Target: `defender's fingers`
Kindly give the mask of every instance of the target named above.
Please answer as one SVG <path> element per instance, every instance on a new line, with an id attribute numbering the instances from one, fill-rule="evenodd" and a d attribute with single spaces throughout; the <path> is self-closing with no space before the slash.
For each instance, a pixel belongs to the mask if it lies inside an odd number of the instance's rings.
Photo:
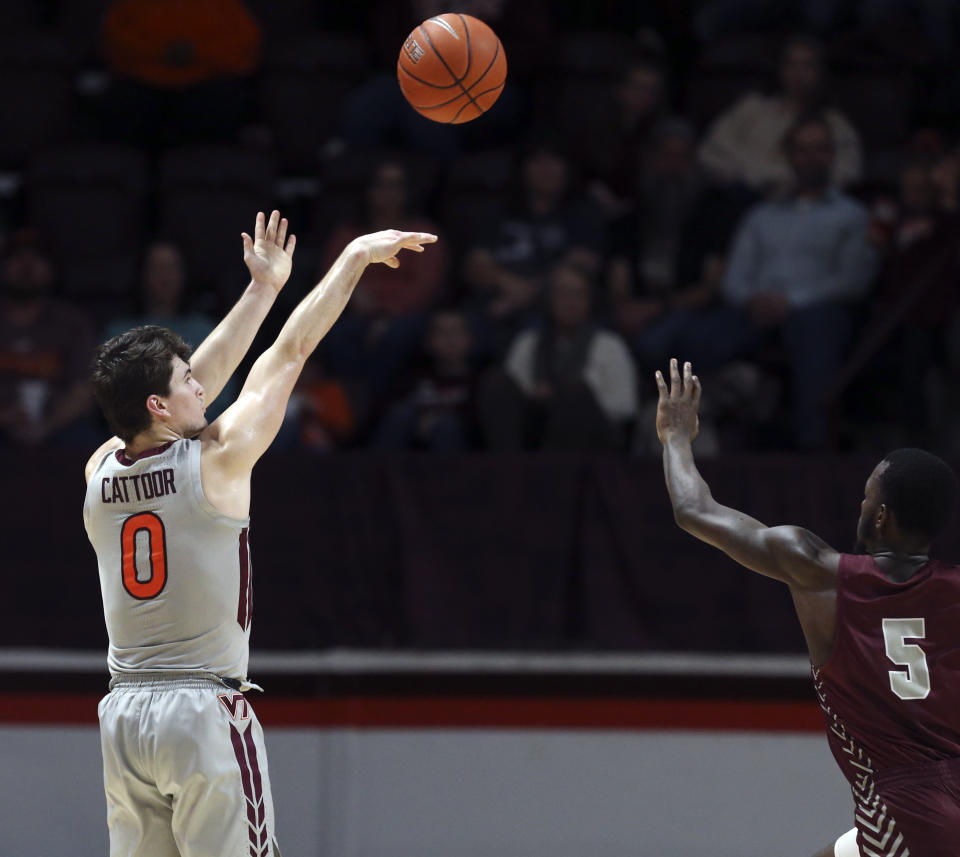
<path id="1" fill-rule="evenodd" d="M 683 381 L 683 391 L 685 394 L 692 393 L 692 364 L 689 362 L 684 362 L 682 375 Z"/>
<path id="2" fill-rule="evenodd" d="M 245 253 L 252 250 L 252 240 L 248 234 L 244 232 L 241 236 L 243 247 Z"/>
<path id="3" fill-rule="evenodd" d="M 295 234 L 291 233 L 287 239 L 286 244 L 285 251 L 290 258 L 292 259 L 296 245 L 296 238 Z"/>
<path id="4" fill-rule="evenodd" d="M 288 220 L 285 218 L 281 218 L 279 224 L 276 240 L 277 245 L 282 249 L 284 247 L 288 225 Z"/>
<path id="5" fill-rule="evenodd" d="M 268 222 L 267 223 L 265 235 L 266 240 L 270 242 L 275 242 L 279 220 L 279 212 L 275 209 L 271 214 Z"/>
<path id="6" fill-rule="evenodd" d="M 695 407 L 699 408 L 702 389 L 699 379 L 695 374 L 691 379 L 692 385 L 692 401 Z"/>
<path id="7" fill-rule="evenodd" d="M 682 392 L 681 380 L 678 366 L 678 362 L 676 358 L 671 358 L 669 366 L 670 376 L 670 393 L 674 396 L 679 396 Z"/>
<path id="8" fill-rule="evenodd" d="M 662 402 L 668 395 L 668 390 L 667 385 L 660 370 L 655 371 L 655 379 L 658 389 L 659 398 Z"/>
<path id="9" fill-rule="evenodd" d="M 258 241 L 263 239 L 265 231 L 265 214 L 261 211 L 257 213 L 255 224 L 254 239 Z"/>

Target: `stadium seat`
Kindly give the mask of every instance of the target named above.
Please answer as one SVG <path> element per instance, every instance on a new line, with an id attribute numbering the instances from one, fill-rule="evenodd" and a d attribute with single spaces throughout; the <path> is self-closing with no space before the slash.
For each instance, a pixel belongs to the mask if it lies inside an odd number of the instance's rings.
<path id="1" fill-rule="evenodd" d="M 0 76 L 4 83 L 4 92 L 0 102 L 0 168 L 21 169 L 29 155 L 41 147 L 79 136 L 76 120 L 76 99 L 74 89 L 74 69 L 69 52 L 57 38 L 44 34 L 32 36 L 6 34 L 0 40 Z"/>
<path id="2" fill-rule="evenodd" d="M 161 158 L 158 180 L 160 230 L 183 246 L 191 271 L 196 274 L 198 286 L 216 292 L 226 309 L 238 297 L 247 278 L 242 261 L 241 231 L 251 234 L 257 210 L 269 212 L 275 205 L 274 193 L 275 167 L 272 159 L 261 153 L 235 148 L 197 146 L 170 150 Z"/>
<path id="3" fill-rule="evenodd" d="M 258 111 L 271 132 L 279 161 L 285 172 L 314 175 L 319 168 L 321 147 L 338 129 L 344 104 L 349 93 L 367 74 L 368 46 L 360 38 L 339 34 L 312 34 L 269 45 L 258 87 Z"/>
<path id="4" fill-rule="evenodd" d="M 30 159 L 27 174 L 27 207 L 30 220 L 50 242 L 61 268 L 63 290 L 67 296 L 92 301 L 114 301 L 123 297 L 132 283 L 139 245 L 144 232 L 148 177 L 146 159 L 140 151 L 120 146 L 80 145 L 59 147 L 40 151 Z"/>

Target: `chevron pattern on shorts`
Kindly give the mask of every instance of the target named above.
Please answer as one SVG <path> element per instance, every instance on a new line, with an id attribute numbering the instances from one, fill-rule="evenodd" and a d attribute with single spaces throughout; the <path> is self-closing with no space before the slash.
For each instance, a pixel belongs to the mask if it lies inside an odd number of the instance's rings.
<path id="1" fill-rule="evenodd" d="M 910 857 L 910 851 L 897 827 L 895 819 L 891 816 L 876 789 L 875 773 L 871 759 L 849 734 L 844 723 L 828 704 L 824 683 L 818 669 L 812 668 L 814 687 L 821 707 L 827 719 L 827 727 L 839 742 L 842 750 L 847 756 L 852 791 L 855 803 L 855 820 L 859 835 L 858 840 L 863 857 Z"/>
<path id="2" fill-rule="evenodd" d="M 247 805 L 247 817 L 250 847 L 249 851 L 250 857 L 268 857 L 270 844 L 260 769 L 252 733 L 249 722 L 243 733 L 230 723 L 231 739 L 241 774 L 244 793 Z"/>

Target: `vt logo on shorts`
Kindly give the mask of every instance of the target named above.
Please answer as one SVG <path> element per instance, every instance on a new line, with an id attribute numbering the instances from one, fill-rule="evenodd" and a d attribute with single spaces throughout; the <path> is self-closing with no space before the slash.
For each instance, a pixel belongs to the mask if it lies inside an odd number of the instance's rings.
<path id="1" fill-rule="evenodd" d="M 269 850 L 269 835 L 267 828 L 261 776 L 255 743 L 253 737 L 253 730 L 250 726 L 250 706 L 240 692 L 230 694 L 221 694 L 217 697 L 228 713 L 232 721 L 229 725 L 231 741 L 239 768 L 246 802 L 251 857 L 267 857 Z"/>
<path id="2" fill-rule="evenodd" d="M 240 722 L 249 720 L 250 715 L 249 706 L 242 693 L 237 692 L 232 694 L 222 694 L 218 695 L 218 699 L 225 708 L 233 721 Z"/>

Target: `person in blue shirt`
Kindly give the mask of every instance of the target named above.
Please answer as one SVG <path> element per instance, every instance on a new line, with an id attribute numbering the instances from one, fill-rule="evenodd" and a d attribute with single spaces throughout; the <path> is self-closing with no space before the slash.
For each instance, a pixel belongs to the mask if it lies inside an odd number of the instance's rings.
<path id="1" fill-rule="evenodd" d="M 821 401 L 824 378 L 832 377 L 842 365 L 850 341 L 852 305 L 867 295 L 877 273 L 878 255 L 868 238 L 868 214 L 864 207 L 830 183 L 835 150 L 828 122 L 819 113 L 801 117 L 785 134 L 784 145 L 794 178 L 791 185 L 774 198 L 754 204 L 743 217 L 735 233 L 719 280 L 720 304 L 699 310 L 675 309 L 664 322 L 653 353 L 663 358 L 665 349 L 690 355 L 704 371 L 719 370 L 736 360 L 767 362 L 772 353 L 780 356 L 790 383 L 792 410 L 790 446 L 805 451 L 830 446 L 827 416 Z"/>
<path id="2" fill-rule="evenodd" d="M 823 379 L 831 377 L 842 365 L 851 332 L 850 305 L 865 296 L 874 280 L 878 262 L 876 251 L 868 240 L 868 213 L 862 205 L 832 186 L 830 177 L 835 152 L 830 126 L 819 113 L 799 119 L 786 134 L 784 145 L 795 178 L 791 189 L 780 197 L 755 205 L 746 215 L 734 239 L 721 291 L 729 309 L 728 346 L 749 354 L 774 339 L 781 348 L 789 370 L 793 400 L 794 443 L 800 449 L 818 449 L 828 444 L 827 420 L 820 401 Z"/>

